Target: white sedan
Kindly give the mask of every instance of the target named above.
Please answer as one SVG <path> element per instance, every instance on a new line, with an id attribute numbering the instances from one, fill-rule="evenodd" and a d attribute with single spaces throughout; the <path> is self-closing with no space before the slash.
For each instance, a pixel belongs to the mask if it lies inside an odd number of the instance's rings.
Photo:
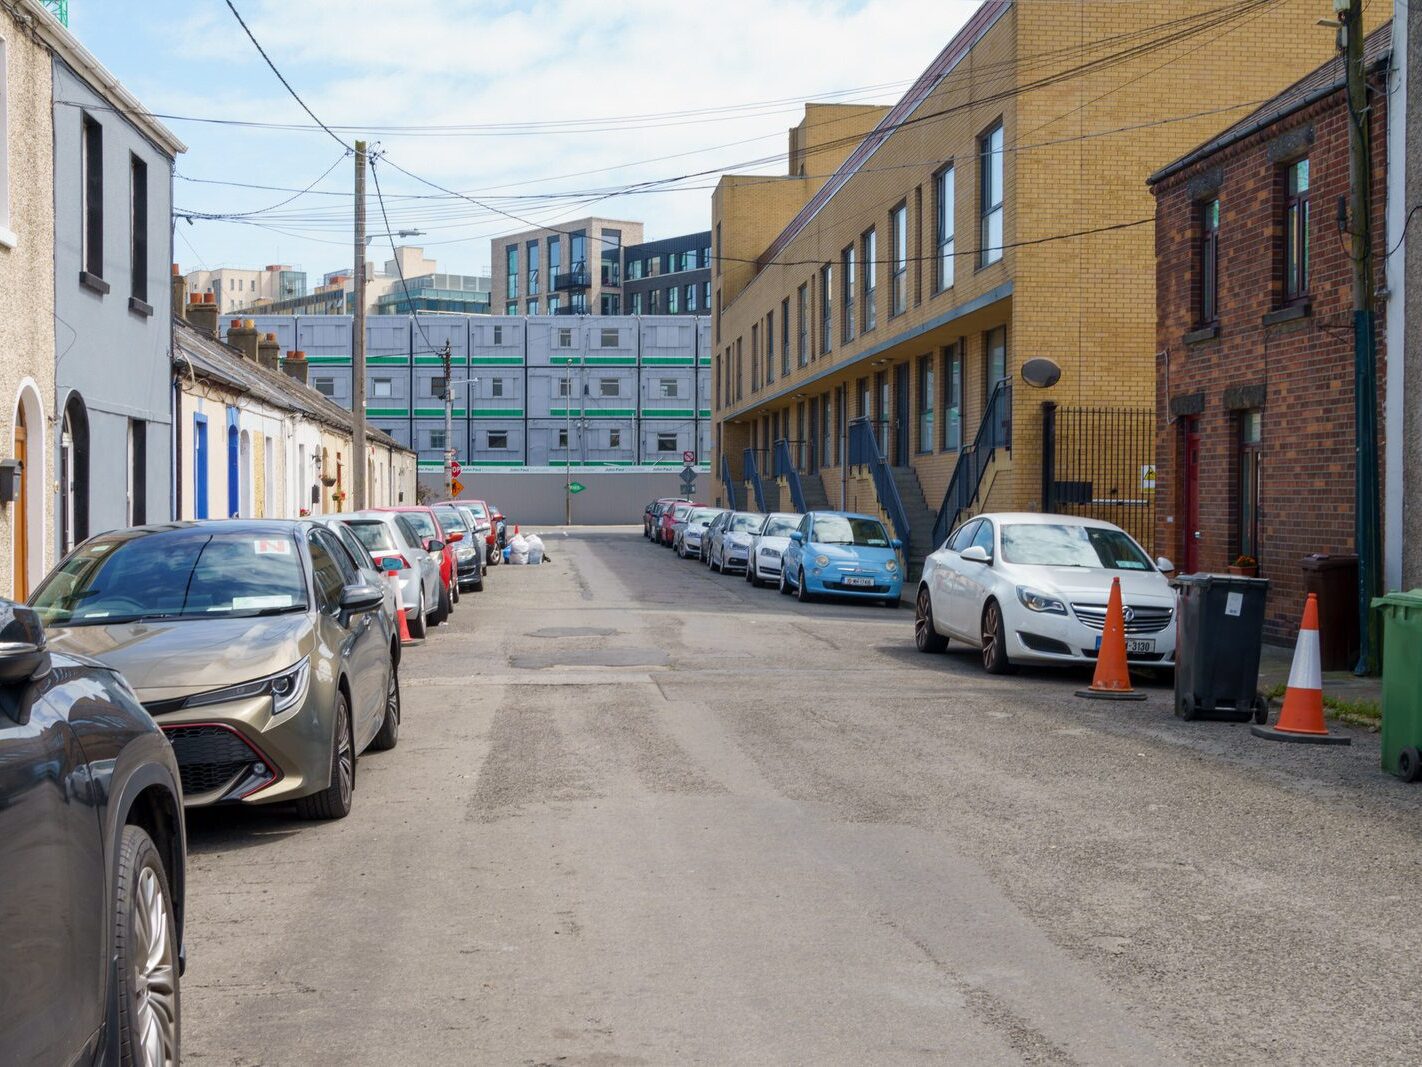
<path id="1" fill-rule="evenodd" d="M 951 638 L 980 649 L 985 670 L 1003 674 L 1018 662 L 1088 665 L 1096 661 L 1113 577 L 1121 580 L 1128 662 L 1139 667 L 1173 666 L 1176 640 L 1175 597 L 1163 572 L 1173 569 L 1167 559 L 1152 559 L 1126 532 L 1109 523 L 1082 517 L 1032 513 L 986 513 L 967 519 L 925 563 L 916 601 L 915 643 L 922 653 L 942 652 Z"/>
<path id="2" fill-rule="evenodd" d="M 790 533 L 798 528 L 802 518 L 801 514 L 783 513 L 771 513 L 766 515 L 764 522 L 751 539 L 749 561 L 746 571 L 746 580 L 757 587 L 763 583 L 774 584 L 778 582 L 782 567 L 783 555 L 790 542 Z"/>

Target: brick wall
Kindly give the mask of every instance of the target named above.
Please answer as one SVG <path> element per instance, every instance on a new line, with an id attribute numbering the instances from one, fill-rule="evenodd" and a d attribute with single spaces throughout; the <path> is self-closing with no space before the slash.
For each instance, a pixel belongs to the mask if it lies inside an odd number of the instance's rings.
<path id="1" fill-rule="evenodd" d="M 1223 571 L 1240 551 L 1239 412 L 1252 407 L 1262 411 L 1261 480 L 1259 512 L 1260 575 L 1271 581 L 1265 634 L 1287 641 L 1296 633 L 1305 593 L 1300 560 L 1311 553 L 1352 553 L 1354 542 L 1354 417 L 1351 261 L 1337 218 L 1337 201 L 1350 189 L 1347 116 L 1341 91 L 1171 176 L 1156 187 L 1158 548 L 1186 567 L 1185 490 L 1182 475 L 1186 412 L 1193 412 L 1200 432 L 1198 570 Z M 1284 167 L 1303 154 L 1310 160 L 1310 302 L 1307 314 L 1287 321 L 1270 321 L 1283 303 Z M 1218 336 L 1198 329 L 1200 204 L 1216 190 L 1220 204 Z M 1373 93 L 1372 128 L 1375 176 L 1372 225 L 1380 264 L 1384 246 L 1386 92 Z M 1385 380 L 1385 343 L 1379 318 L 1379 384 Z"/>

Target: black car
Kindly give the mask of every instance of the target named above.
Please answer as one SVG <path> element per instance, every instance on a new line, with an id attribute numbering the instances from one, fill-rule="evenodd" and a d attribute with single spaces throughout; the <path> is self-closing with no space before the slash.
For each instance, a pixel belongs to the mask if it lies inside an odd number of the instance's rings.
<path id="1" fill-rule="evenodd" d="M 166 1064 L 180 1061 L 180 989 L 186 844 L 179 772 L 170 746 L 121 676 L 93 660 L 49 651 L 37 612 L 0 599 L 0 882 L 5 898 L 0 907 L 0 1062 L 19 1064 L 109 1063 Z"/>

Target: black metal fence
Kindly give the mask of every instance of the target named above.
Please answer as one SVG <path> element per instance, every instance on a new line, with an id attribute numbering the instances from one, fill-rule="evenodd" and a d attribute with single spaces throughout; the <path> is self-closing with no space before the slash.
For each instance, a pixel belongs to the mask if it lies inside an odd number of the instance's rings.
<path id="1" fill-rule="evenodd" d="M 1061 407 L 1049 402 L 1043 404 L 1043 495 L 1044 511 L 1102 519 L 1122 527 L 1151 552 L 1155 542 L 1155 411 L 1151 409 Z"/>

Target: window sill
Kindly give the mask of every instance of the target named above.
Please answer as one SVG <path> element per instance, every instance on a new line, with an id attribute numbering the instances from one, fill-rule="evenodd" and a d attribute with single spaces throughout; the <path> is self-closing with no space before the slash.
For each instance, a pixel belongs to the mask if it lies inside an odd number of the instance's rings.
<path id="1" fill-rule="evenodd" d="M 111 286 L 97 275 L 81 270 L 79 277 L 79 281 L 81 285 L 101 295 L 109 293 Z"/>
<path id="2" fill-rule="evenodd" d="M 130 311 L 143 317 L 151 317 L 154 312 L 153 307 L 146 302 L 136 297 L 130 297 L 128 301 L 128 307 Z"/>
<path id="3" fill-rule="evenodd" d="M 3 226 L 0 226 L 0 247 L 10 249 L 15 248 L 18 244 L 18 235 L 13 231 Z"/>
<path id="4" fill-rule="evenodd" d="M 1207 341 L 1217 339 L 1220 333 L 1219 325 L 1215 323 L 1194 330 L 1185 334 L 1182 339 L 1183 343 L 1187 345 L 1195 345 Z"/>
<path id="5" fill-rule="evenodd" d="M 1263 325 L 1268 326 L 1302 319 L 1311 316 L 1311 302 L 1306 300 L 1299 303 L 1272 311 L 1264 315 L 1261 320 Z"/>

